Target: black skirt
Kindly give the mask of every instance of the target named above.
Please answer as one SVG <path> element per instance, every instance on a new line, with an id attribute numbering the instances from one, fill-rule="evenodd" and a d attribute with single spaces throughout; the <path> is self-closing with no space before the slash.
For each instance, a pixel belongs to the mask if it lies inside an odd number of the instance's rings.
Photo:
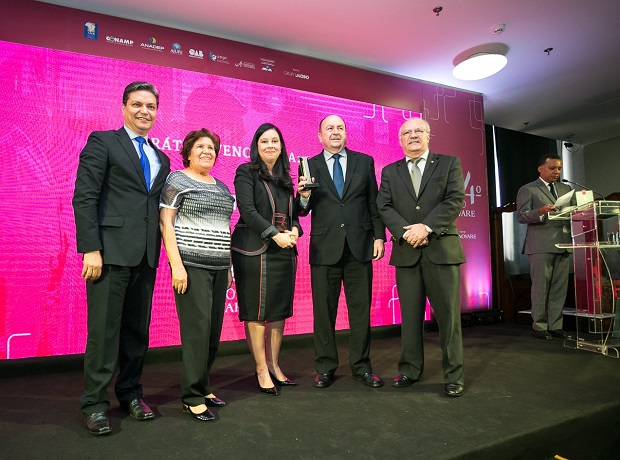
<path id="1" fill-rule="evenodd" d="M 297 257 L 294 249 L 282 249 L 274 242 L 270 240 L 268 249 L 263 254 L 248 256 L 232 250 L 232 259 L 239 310 L 239 321 L 278 321 L 291 317 L 293 313 L 293 302 Z"/>

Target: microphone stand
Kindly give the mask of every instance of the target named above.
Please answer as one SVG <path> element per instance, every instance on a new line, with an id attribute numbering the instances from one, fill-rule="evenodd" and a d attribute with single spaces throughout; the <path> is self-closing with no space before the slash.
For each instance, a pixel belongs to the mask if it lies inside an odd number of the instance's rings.
<path id="1" fill-rule="evenodd" d="M 576 182 L 568 180 L 569 179 L 561 179 L 561 182 L 566 183 L 572 184 L 582 188 L 583 189 L 588 190 L 592 190 L 593 193 L 601 197 L 602 200 L 605 200 L 605 197 L 601 194 L 600 193 L 585 186 Z"/>

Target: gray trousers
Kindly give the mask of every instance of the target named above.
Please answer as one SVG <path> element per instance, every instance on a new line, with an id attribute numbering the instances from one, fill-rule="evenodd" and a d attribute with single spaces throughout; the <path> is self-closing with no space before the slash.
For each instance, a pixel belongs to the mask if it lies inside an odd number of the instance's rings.
<path id="1" fill-rule="evenodd" d="M 562 329 L 563 323 L 562 311 L 566 299 L 568 287 L 570 254 L 566 252 L 561 253 L 551 253 L 529 254 L 531 282 L 531 311 L 533 323 L 532 328 L 537 331 Z"/>

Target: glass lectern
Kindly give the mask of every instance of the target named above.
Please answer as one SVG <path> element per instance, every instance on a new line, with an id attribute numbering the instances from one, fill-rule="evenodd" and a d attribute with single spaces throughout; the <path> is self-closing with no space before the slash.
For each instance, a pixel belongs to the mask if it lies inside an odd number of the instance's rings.
<path id="1" fill-rule="evenodd" d="M 565 340 L 564 345 L 568 347 L 586 350 L 617 358 L 620 357 L 619 317 L 620 313 L 619 295 L 620 291 L 620 201 L 595 201 L 550 214 L 549 219 L 570 219 L 573 244 L 557 244 L 557 247 L 573 250 L 574 260 L 576 335 L 574 339 Z"/>

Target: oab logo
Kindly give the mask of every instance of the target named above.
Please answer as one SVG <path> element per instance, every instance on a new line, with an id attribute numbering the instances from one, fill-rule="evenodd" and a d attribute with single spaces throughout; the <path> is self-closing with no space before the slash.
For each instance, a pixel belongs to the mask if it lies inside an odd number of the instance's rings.
<path id="1" fill-rule="evenodd" d="M 201 59 L 205 58 L 204 57 L 203 52 L 200 50 L 198 50 L 190 49 L 189 52 L 190 57 Z"/>

